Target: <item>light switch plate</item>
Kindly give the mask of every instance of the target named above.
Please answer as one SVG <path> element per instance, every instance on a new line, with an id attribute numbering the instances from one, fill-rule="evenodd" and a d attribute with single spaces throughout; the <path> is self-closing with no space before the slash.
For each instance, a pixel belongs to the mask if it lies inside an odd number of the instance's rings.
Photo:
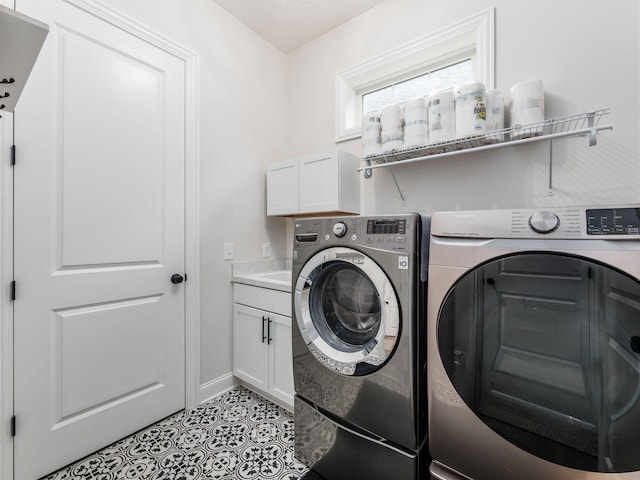
<path id="1" fill-rule="evenodd" d="M 224 246 L 224 250 L 223 259 L 226 260 L 232 260 L 234 257 L 234 244 L 232 243 L 225 243 Z"/>

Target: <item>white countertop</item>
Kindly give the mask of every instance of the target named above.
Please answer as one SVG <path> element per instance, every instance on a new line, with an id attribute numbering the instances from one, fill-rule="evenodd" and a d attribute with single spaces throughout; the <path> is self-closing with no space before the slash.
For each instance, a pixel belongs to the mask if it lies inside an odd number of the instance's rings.
<path id="1" fill-rule="evenodd" d="M 291 260 L 271 260 L 269 261 L 264 261 L 241 263 L 235 263 L 232 267 L 232 282 L 283 291 L 287 292 L 291 292 L 292 281 Z"/>

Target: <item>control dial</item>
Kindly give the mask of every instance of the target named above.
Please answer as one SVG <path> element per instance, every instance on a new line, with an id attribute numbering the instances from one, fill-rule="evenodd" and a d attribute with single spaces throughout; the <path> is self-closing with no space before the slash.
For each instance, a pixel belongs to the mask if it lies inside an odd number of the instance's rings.
<path id="1" fill-rule="evenodd" d="M 560 226 L 560 221 L 557 215 L 552 212 L 548 211 L 539 211 L 532 215 L 529 219 L 529 225 L 532 230 L 538 233 L 545 234 L 550 233 L 556 230 Z"/>
<path id="2" fill-rule="evenodd" d="M 345 223 L 343 222 L 338 222 L 333 225 L 333 232 L 335 236 L 340 238 L 344 236 L 347 232 L 347 227 Z"/>

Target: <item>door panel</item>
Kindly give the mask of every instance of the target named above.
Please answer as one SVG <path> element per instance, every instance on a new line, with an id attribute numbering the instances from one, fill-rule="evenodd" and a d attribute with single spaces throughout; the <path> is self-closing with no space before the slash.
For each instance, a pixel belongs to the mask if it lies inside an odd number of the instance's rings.
<path id="1" fill-rule="evenodd" d="M 58 423 L 67 421 L 81 414 L 85 415 L 144 390 L 155 389 L 163 383 L 163 372 L 160 368 L 162 343 L 160 319 L 162 297 L 135 299 L 87 307 L 67 309 L 55 312 L 54 343 L 52 363 L 56 370 L 54 390 L 61 394 L 56 396 L 61 400 Z M 126 336 L 119 335 L 124 331 L 128 332 Z M 111 359 L 107 364 L 105 358 Z"/>
<path id="2" fill-rule="evenodd" d="M 163 170 L 160 163 L 166 153 L 163 134 L 164 111 L 166 107 L 164 72 L 146 63 L 144 58 L 131 57 L 127 51 L 120 50 L 72 31 L 60 29 L 58 40 L 59 59 L 58 110 L 60 121 L 55 133 L 60 149 L 56 164 L 62 181 L 57 186 L 58 236 L 60 240 L 61 266 L 98 265 L 146 260 L 160 262 L 162 258 L 163 182 Z M 87 112 L 100 112 L 99 116 L 87 124 Z M 134 241 L 122 242 L 123 237 Z M 105 146 L 96 150 L 95 145 Z"/>
<path id="3" fill-rule="evenodd" d="M 18 9 L 49 24 L 51 30 L 15 113 L 15 136 L 20 158 L 15 170 L 15 276 L 19 291 L 15 305 L 15 411 L 18 427 L 15 443 L 15 480 L 34 480 L 185 407 L 184 336 L 184 286 L 170 283 L 171 273 L 184 273 L 184 62 L 165 51 L 62 0 L 18 0 Z"/>

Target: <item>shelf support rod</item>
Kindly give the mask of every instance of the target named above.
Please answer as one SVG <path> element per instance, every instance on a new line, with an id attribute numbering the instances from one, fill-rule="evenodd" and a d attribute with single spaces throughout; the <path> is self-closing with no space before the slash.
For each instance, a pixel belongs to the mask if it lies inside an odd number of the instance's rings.
<path id="1" fill-rule="evenodd" d="M 594 124 L 594 114 L 592 114 L 588 116 L 587 123 L 588 127 L 590 130 L 588 134 L 588 142 L 589 146 L 595 146 L 597 143 L 597 130 Z"/>
<path id="2" fill-rule="evenodd" d="M 395 175 L 393 171 L 390 167 L 389 171 L 391 175 L 396 187 L 400 197 L 401 198 L 402 206 L 406 206 L 406 200 L 400 187 Z"/>

